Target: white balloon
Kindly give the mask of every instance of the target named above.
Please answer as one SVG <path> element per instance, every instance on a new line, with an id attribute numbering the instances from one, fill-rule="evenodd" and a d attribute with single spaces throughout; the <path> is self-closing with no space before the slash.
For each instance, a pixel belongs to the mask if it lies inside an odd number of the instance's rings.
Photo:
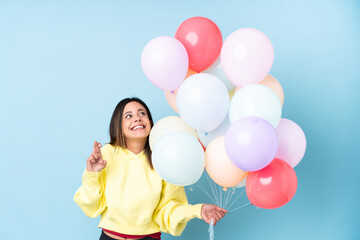
<path id="1" fill-rule="evenodd" d="M 203 71 L 203 73 L 208 73 L 213 75 L 219 78 L 224 84 L 228 90 L 228 91 L 232 91 L 235 87 L 235 86 L 228 78 L 224 72 L 222 67 L 221 65 L 220 56 L 209 68 Z"/>
<path id="2" fill-rule="evenodd" d="M 181 131 L 189 133 L 197 139 L 197 135 L 196 131 L 187 124 L 181 117 L 175 116 L 170 116 L 163 118 L 160 120 L 152 127 L 149 138 L 149 144 L 151 149 L 153 149 L 156 143 L 160 137 L 170 132 L 177 131 Z"/>
<path id="3" fill-rule="evenodd" d="M 218 127 L 214 130 L 208 133 L 198 131 L 198 136 L 202 144 L 206 147 L 210 144 L 211 141 L 220 136 L 225 136 L 227 131 L 231 124 L 230 125 L 230 121 L 228 115 L 227 115 L 224 120 L 220 125 L 219 127 Z"/>
<path id="4" fill-rule="evenodd" d="M 184 132 L 176 131 L 175 132 L 171 132 L 164 135 L 157 141 L 152 152 L 152 161 L 155 171 L 167 182 L 172 184 L 184 186 L 191 185 L 197 182 L 201 177 L 205 167 L 205 155 L 202 147 L 198 140 L 188 133 Z"/>
<path id="5" fill-rule="evenodd" d="M 192 127 L 203 132 L 209 132 L 217 128 L 222 122 L 224 120 L 228 110 L 229 102 L 229 94 L 223 82 L 213 75 L 205 73 L 198 73 L 200 74 L 195 74 L 189 77 L 183 82 L 178 91 L 176 100 L 180 116 Z"/>
<path id="6" fill-rule="evenodd" d="M 258 84 L 251 84 L 253 85 L 248 85 L 242 88 L 237 92 L 236 92 L 231 101 L 229 109 L 229 117 L 231 124 L 242 117 L 253 116 L 262 118 L 266 120 L 272 124 L 275 129 L 280 120 L 282 112 L 282 108 L 281 103 L 276 93 L 269 88 L 265 86 Z"/>

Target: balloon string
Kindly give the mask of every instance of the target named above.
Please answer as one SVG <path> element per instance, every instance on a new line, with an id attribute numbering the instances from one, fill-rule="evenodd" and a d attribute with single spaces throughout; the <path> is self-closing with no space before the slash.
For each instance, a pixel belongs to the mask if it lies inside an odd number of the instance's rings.
<path id="1" fill-rule="evenodd" d="M 225 208 L 226 210 L 226 207 L 229 202 L 230 194 L 231 196 L 230 190 L 227 190 L 225 196 L 224 210 Z"/>
<path id="2" fill-rule="evenodd" d="M 213 219 L 212 219 L 210 224 L 209 225 L 209 231 L 208 229 L 209 234 L 209 238 L 210 240 L 214 240 L 214 230 Z"/>
<path id="3" fill-rule="evenodd" d="M 250 203 L 245 204 L 230 211 L 228 212 L 230 213 L 234 211 L 249 205 L 252 203 L 248 202 Z"/>
<path id="4" fill-rule="evenodd" d="M 228 192 L 228 191 L 221 190 L 223 191 L 223 195 L 222 208 L 224 208 L 226 199 Z"/>
<path id="5" fill-rule="evenodd" d="M 200 182 L 197 182 L 196 184 L 199 188 L 200 189 L 214 202 L 212 203 L 216 202 L 214 200 L 207 191 L 204 187 Z"/>
<path id="6" fill-rule="evenodd" d="M 210 188 L 215 199 L 216 199 L 216 197 L 212 184 L 210 183 L 208 175 L 205 173 L 207 180 L 210 186 Z"/>
<path id="7" fill-rule="evenodd" d="M 226 190 L 226 198 L 224 206 L 225 210 L 229 202 L 232 195 L 234 195 L 232 191 L 231 193 L 229 189 L 227 192 Z"/>
<path id="8" fill-rule="evenodd" d="M 243 190 L 236 199 L 232 202 L 228 208 L 230 209 L 233 205 L 242 195 L 245 191 L 246 190 Z"/>
<path id="9" fill-rule="evenodd" d="M 229 208 L 228 207 L 231 202 L 231 201 L 236 194 L 235 195 L 236 191 L 236 187 L 233 187 L 233 188 L 229 201 L 227 206 L 225 207 Z"/>
<path id="10" fill-rule="evenodd" d="M 214 183 L 214 185 L 215 193 L 217 197 L 217 204 L 219 207 L 220 203 L 220 195 L 219 190 L 216 183 Z"/>
<path id="11" fill-rule="evenodd" d="M 205 174 L 211 189 L 214 197 L 216 201 L 215 202 L 216 205 L 219 205 L 218 197 L 216 191 L 216 185 L 215 187 L 213 183 L 211 179 L 210 181 L 210 178 L 206 172 Z"/>
<path id="12" fill-rule="evenodd" d="M 226 190 L 226 194 L 224 207 L 226 210 L 226 207 L 229 201 L 230 197 L 230 195 L 232 195 L 232 193 L 230 193 L 229 189 L 227 192 Z"/>
<path id="13" fill-rule="evenodd" d="M 222 197 L 223 193 L 221 192 L 223 192 L 220 186 L 218 186 L 220 194 L 220 207 L 222 207 L 222 201 L 223 203 L 222 199 L 223 201 Z"/>
<path id="14" fill-rule="evenodd" d="M 228 206 L 231 202 L 232 199 L 235 194 L 235 188 L 233 188 L 233 190 L 230 194 L 229 193 L 230 197 L 227 203 L 224 208 L 226 208 L 224 209 L 228 208 Z"/>
<path id="15" fill-rule="evenodd" d="M 215 202 L 215 201 L 209 194 L 206 190 L 199 181 L 198 183 L 197 181 L 196 185 L 211 199 L 214 204 Z"/>

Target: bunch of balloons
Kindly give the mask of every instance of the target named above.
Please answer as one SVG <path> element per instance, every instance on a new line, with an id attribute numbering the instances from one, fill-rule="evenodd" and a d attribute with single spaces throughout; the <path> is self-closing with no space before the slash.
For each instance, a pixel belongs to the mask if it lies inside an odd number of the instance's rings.
<path id="1" fill-rule="evenodd" d="M 212 21 L 203 17 L 193 17 L 183 22 L 178 28 L 174 37 L 168 36 L 161 36 L 153 39 L 144 47 L 141 58 L 142 69 L 149 80 L 158 87 L 165 91 L 165 96 L 169 104 L 182 117 L 172 116 L 162 119 L 155 124 L 150 134 L 150 143 L 154 168 L 163 179 L 171 183 L 184 186 L 193 184 L 199 180 L 205 168 L 212 180 L 225 188 L 246 185 L 246 192 L 249 200 L 255 206 L 268 209 L 281 207 L 292 199 L 297 189 L 297 177 L 293 169 L 303 158 L 306 147 L 306 140 L 303 130 L 294 122 L 288 119 L 281 118 L 284 95 L 281 84 L 272 76 L 268 75 L 274 61 L 274 50 L 271 42 L 267 36 L 259 30 L 248 28 L 241 28 L 230 34 L 224 42 L 218 26 Z"/>

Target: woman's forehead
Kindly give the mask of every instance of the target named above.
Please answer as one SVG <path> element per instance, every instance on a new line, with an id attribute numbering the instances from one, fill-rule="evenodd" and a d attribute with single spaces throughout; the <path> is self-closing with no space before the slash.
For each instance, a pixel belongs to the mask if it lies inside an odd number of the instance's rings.
<path id="1" fill-rule="evenodd" d="M 124 112 L 129 112 L 127 111 L 136 112 L 140 110 L 145 110 L 144 106 L 141 104 L 135 101 L 131 101 L 133 102 L 130 102 L 125 105 Z"/>

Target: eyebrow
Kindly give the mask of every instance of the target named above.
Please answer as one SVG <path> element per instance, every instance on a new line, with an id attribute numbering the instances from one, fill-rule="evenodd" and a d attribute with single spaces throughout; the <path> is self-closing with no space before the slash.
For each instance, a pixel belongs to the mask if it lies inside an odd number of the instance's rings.
<path id="1" fill-rule="evenodd" d="M 138 112 L 143 111 L 147 112 L 146 111 L 145 109 L 144 109 L 138 109 Z M 127 111 L 129 112 L 126 112 L 122 115 L 125 115 L 129 113 L 132 113 L 132 111 Z"/>

